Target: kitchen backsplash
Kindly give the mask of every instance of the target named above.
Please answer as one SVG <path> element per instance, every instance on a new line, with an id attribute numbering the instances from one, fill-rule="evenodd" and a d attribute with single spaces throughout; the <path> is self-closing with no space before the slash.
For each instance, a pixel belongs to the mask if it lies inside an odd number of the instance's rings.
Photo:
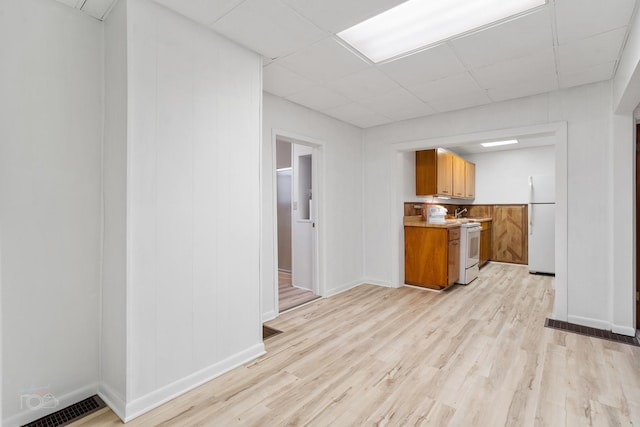
<path id="1" fill-rule="evenodd" d="M 496 205 L 461 205 L 437 203 L 427 203 L 405 202 L 404 205 L 404 215 L 409 216 L 422 215 L 422 206 L 425 204 L 437 204 L 447 208 L 448 214 L 449 215 L 453 216 L 456 209 L 461 209 L 466 208 L 468 211 L 461 215 L 464 217 L 484 217 L 493 218 L 493 207 Z"/>

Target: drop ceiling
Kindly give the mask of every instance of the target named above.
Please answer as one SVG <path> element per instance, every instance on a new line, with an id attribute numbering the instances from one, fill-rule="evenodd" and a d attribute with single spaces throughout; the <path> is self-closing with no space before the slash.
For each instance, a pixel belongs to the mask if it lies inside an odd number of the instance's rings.
<path id="1" fill-rule="evenodd" d="M 636 9 L 636 0 L 549 0 L 547 4 L 528 13 L 484 29 L 452 39 L 410 56 L 382 64 L 373 64 L 339 43 L 336 33 L 403 2 L 396 0 L 154 0 L 264 56 L 264 91 L 364 128 L 421 116 L 461 109 L 611 79 L 614 74 L 629 32 L 629 26 Z M 58 0 L 83 9 L 98 3 L 110 6 L 112 0 Z"/>

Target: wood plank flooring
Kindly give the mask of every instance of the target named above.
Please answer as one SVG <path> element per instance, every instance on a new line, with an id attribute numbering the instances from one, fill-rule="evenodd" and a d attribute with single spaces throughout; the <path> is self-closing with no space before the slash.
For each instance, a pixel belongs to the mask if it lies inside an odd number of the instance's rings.
<path id="1" fill-rule="evenodd" d="M 330 298 L 320 300 L 280 316 L 268 324 L 285 332 L 266 341 L 267 354 L 212 381 L 128 423 L 132 426 L 305 426 L 415 425 L 437 426 L 590 426 L 640 425 L 640 348 L 544 328 L 544 319 L 551 314 L 553 295 L 550 277 L 528 275 L 526 266 L 489 264 L 474 283 L 437 293 L 410 288 L 393 289 L 364 285 Z M 114 426 L 122 424 L 111 411 L 106 410 L 86 423 L 78 422 L 75 426 Z"/>
<path id="2" fill-rule="evenodd" d="M 278 272 L 279 292 L 279 309 L 280 313 L 319 298 L 319 296 L 310 291 L 292 286 L 292 277 L 290 273 Z"/>

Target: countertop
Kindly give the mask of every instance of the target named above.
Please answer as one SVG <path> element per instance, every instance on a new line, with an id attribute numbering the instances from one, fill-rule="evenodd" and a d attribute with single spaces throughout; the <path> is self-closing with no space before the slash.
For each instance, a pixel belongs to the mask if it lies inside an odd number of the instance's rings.
<path id="1" fill-rule="evenodd" d="M 483 222 L 492 221 L 492 218 L 461 218 L 458 220 L 451 219 L 446 222 L 447 223 L 441 224 L 428 223 L 419 215 L 415 216 L 405 216 L 403 221 L 405 226 L 417 227 L 440 228 L 456 228 L 460 227 L 460 224 L 464 222 Z"/>

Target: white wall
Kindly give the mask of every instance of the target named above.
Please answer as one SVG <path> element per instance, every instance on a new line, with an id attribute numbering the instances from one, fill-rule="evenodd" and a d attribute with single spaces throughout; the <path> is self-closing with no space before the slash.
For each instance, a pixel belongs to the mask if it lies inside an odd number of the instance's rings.
<path id="1" fill-rule="evenodd" d="M 547 94 L 487 105 L 466 110 L 411 120 L 364 130 L 365 190 L 365 246 L 365 276 L 389 284 L 395 284 L 393 270 L 397 271 L 399 260 L 393 256 L 391 245 L 393 233 L 398 225 L 392 224 L 389 203 L 392 187 L 400 178 L 393 176 L 391 159 L 392 143 L 414 141 L 485 131 L 566 121 L 568 125 L 568 312 L 570 321 L 610 328 L 613 323 L 608 304 L 611 300 L 611 266 L 605 254 L 612 249 L 608 236 L 610 229 L 610 209 L 603 201 L 613 174 L 609 162 L 611 143 L 611 84 L 607 82 Z M 627 222 L 631 227 L 631 218 Z"/>
<path id="2" fill-rule="evenodd" d="M 122 0 L 117 3 L 104 25 L 105 37 L 105 119 L 103 153 L 103 185 L 104 203 L 102 287 L 101 358 L 101 375 L 100 396 L 123 417 L 122 409 L 125 405 L 126 397 L 126 246 L 126 227 L 127 109 L 127 29 L 126 2 Z"/>
<path id="3" fill-rule="evenodd" d="M 630 314 L 626 308 L 629 299 L 635 301 L 636 283 L 636 259 L 637 247 L 635 221 L 629 224 L 629 220 L 633 211 L 637 217 L 638 211 L 635 202 L 635 176 L 638 172 L 635 163 L 636 152 L 635 143 L 635 126 L 637 122 L 633 114 L 640 102 L 640 17 L 636 12 L 632 25 L 613 83 L 613 106 L 615 113 L 613 120 L 611 164 L 613 175 L 608 201 L 610 205 L 617 207 L 612 213 L 611 245 L 617 250 L 609 255 L 612 266 L 612 282 L 616 284 L 612 291 L 611 310 L 616 332 L 632 335 L 634 331 L 629 325 L 637 325 L 635 307 Z"/>
<path id="4" fill-rule="evenodd" d="M 20 395 L 35 387 L 47 387 L 59 400 L 62 407 L 95 393 L 99 376 L 98 333 L 99 312 L 100 182 L 100 155 L 102 132 L 102 92 L 103 72 L 101 23 L 81 12 L 49 0 L 0 1 L 0 172 L 0 222 L 2 226 L 2 312 L 3 320 L 2 349 L 3 425 L 10 426 L 26 423 L 56 409 L 32 411 L 20 407 Z"/>
<path id="5" fill-rule="evenodd" d="M 259 262 L 260 220 L 258 205 L 260 196 L 260 157 L 261 57 L 148 0 L 128 1 L 128 92 L 129 98 L 127 168 L 127 367 L 128 374 L 126 419 L 130 419 L 206 380 L 255 357 L 263 352 L 260 312 Z"/>
<path id="6" fill-rule="evenodd" d="M 476 204 L 513 204 L 528 203 L 529 197 L 528 177 L 534 175 L 555 175 L 555 146 L 545 146 L 543 147 L 518 149 L 467 155 L 462 157 L 476 164 L 476 197 L 472 203 Z"/>
<path id="7" fill-rule="evenodd" d="M 321 222 L 317 225 L 320 244 L 319 286 L 321 294 L 329 295 L 361 283 L 363 275 L 363 241 L 362 160 L 361 129 L 265 93 L 263 103 L 262 209 L 262 248 L 261 253 L 262 311 L 264 320 L 276 317 L 277 284 L 275 267 L 274 206 L 275 177 L 272 133 L 279 131 L 297 135 L 301 139 L 321 143 L 321 174 L 324 178 L 320 184 L 324 191 L 322 195 L 323 205 L 318 207 Z"/>

